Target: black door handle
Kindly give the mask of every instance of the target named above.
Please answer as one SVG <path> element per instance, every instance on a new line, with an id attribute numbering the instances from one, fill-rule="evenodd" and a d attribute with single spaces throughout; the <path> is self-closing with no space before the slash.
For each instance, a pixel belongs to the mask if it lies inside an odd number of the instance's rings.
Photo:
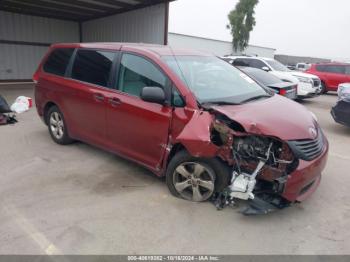
<path id="1" fill-rule="evenodd" d="M 116 106 L 120 105 L 121 104 L 121 100 L 118 98 L 113 97 L 115 98 L 110 98 L 109 101 L 111 105 L 115 107 Z"/>

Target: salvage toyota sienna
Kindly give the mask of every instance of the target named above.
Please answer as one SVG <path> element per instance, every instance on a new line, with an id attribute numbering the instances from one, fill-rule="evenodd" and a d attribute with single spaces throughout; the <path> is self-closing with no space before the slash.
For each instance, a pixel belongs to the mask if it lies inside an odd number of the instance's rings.
<path id="1" fill-rule="evenodd" d="M 36 83 L 35 94 L 37 111 L 47 126 L 52 139 L 59 144 L 65 145 L 77 140 L 91 144 L 129 159 L 147 168 L 159 176 L 166 176 L 166 184 L 173 195 L 187 200 L 199 202 L 214 199 L 224 204 L 247 199 L 248 206 L 243 213 L 248 214 L 264 213 L 304 200 L 314 192 L 318 186 L 327 161 L 328 143 L 314 115 L 302 106 L 270 91 L 257 83 L 238 69 L 214 56 L 193 51 L 175 50 L 167 46 L 113 43 L 99 43 L 81 44 L 56 44 L 51 47 L 33 77 Z"/>

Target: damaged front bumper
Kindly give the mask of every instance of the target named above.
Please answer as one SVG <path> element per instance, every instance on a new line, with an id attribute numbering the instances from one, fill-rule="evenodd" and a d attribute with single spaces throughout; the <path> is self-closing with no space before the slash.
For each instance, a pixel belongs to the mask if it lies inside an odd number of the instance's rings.
<path id="1" fill-rule="evenodd" d="M 253 200 L 249 200 L 246 206 L 245 206 L 239 211 L 245 215 L 255 215 L 264 214 L 288 207 L 295 203 L 301 202 L 307 199 L 315 192 L 319 185 L 321 180 L 321 174 L 326 165 L 328 157 L 328 142 L 326 141 L 322 154 L 312 161 L 308 161 L 300 160 L 297 169 L 292 173 L 288 175 L 284 185 L 284 189 L 281 195 L 257 195 Z"/>
<path id="2" fill-rule="evenodd" d="M 256 215 L 265 214 L 288 207 L 293 204 L 303 201 L 313 194 L 319 185 L 321 180 L 321 174 L 327 163 L 329 145 L 327 140 L 320 129 L 319 134 L 317 138 L 310 142 L 301 141 L 302 145 L 312 143 L 318 143 L 321 149 L 316 157 L 311 160 L 307 160 L 310 155 L 310 151 L 306 150 L 304 155 L 301 154 L 297 159 L 297 164 L 292 172 L 280 177 L 272 179 L 267 174 L 271 173 L 261 172 L 261 166 L 258 165 L 255 171 L 250 175 L 246 175 L 247 179 L 246 186 L 242 185 L 242 177 L 244 174 L 238 175 L 233 167 L 233 177 L 231 185 L 225 191 L 214 196 L 213 201 L 219 210 L 228 205 L 234 206 L 237 200 L 246 200 L 239 212 L 245 215 Z M 252 179 L 254 179 L 254 190 L 249 191 Z M 255 180 L 254 174 L 259 172 L 261 175 Z M 267 167 L 267 171 L 272 167 Z M 234 180 L 235 176 L 238 180 Z M 246 188 L 245 192 L 242 188 Z M 238 187 L 240 184 L 241 188 Z"/>
<path id="3" fill-rule="evenodd" d="M 246 215 L 263 214 L 286 207 L 293 203 L 303 201 L 315 191 L 320 182 L 321 173 L 326 165 L 328 152 L 328 142 L 321 129 L 310 113 L 286 99 L 277 96 L 270 99 L 275 101 L 276 107 L 267 106 L 270 102 L 264 100 L 260 102 L 233 106 L 218 106 L 212 105 L 205 107 L 203 111 L 194 112 L 190 121 L 172 143 L 181 143 L 192 156 L 204 158 L 218 158 L 231 169 L 231 183 L 223 185 L 217 190 L 212 199 L 218 209 L 244 201 L 248 204 L 241 212 Z M 275 108 L 285 108 L 290 102 L 294 113 L 276 111 Z"/>
<path id="4" fill-rule="evenodd" d="M 300 202 L 306 199 L 315 191 L 319 184 L 321 180 L 321 172 L 325 167 L 327 162 L 328 156 L 328 141 L 324 137 L 325 143 L 322 154 L 315 159 L 310 161 L 299 160 L 299 164 L 297 168 L 294 172 L 289 175 L 285 185 L 285 190 L 281 196 L 291 202 Z"/>
<path id="5" fill-rule="evenodd" d="M 265 214 L 288 207 L 295 203 L 301 202 L 307 199 L 315 192 L 319 185 L 321 180 L 321 173 L 326 165 L 328 156 L 328 141 L 322 153 L 317 159 L 310 162 L 301 160 L 297 169 L 287 177 L 287 179 L 284 185 L 284 192 L 280 195 L 258 195 L 253 199 L 248 201 L 244 207 L 240 209 L 240 212 L 245 215 L 258 215 Z"/>

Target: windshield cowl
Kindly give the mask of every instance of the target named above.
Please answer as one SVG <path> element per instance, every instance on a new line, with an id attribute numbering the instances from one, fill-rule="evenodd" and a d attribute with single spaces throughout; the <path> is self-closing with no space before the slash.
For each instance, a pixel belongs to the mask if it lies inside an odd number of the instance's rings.
<path id="1" fill-rule="evenodd" d="M 238 105 L 242 105 L 251 102 L 260 100 L 265 98 L 266 99 L 270 98 L 275 95 L 273 94 L 267 94 L 263 95 L 255 96 L 249 98 L 242 101 L 237 102 L 227 101 L 212 101 L 201 103 L 200 104 L 202 108 L 209 110 L 216 106 L 227 106 Z"/>

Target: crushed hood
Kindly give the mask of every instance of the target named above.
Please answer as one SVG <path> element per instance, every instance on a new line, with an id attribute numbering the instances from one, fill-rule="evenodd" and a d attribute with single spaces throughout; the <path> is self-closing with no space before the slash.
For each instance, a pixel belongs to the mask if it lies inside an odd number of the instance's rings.
<path id="1" fill-rule="evenodd" d="M 222 114 L 239 123 L 243 126 L 246 132 L 253 134 L 271 136 L 285 140 L 314 139 L 314 133 L 315 123 L 313 118 L 309 111 L 303 106 L 291 100 L 275 94 L 273 97 L 248 103 L 243 105 L 213 106 L 212 109 L 217 112 Z"/>

